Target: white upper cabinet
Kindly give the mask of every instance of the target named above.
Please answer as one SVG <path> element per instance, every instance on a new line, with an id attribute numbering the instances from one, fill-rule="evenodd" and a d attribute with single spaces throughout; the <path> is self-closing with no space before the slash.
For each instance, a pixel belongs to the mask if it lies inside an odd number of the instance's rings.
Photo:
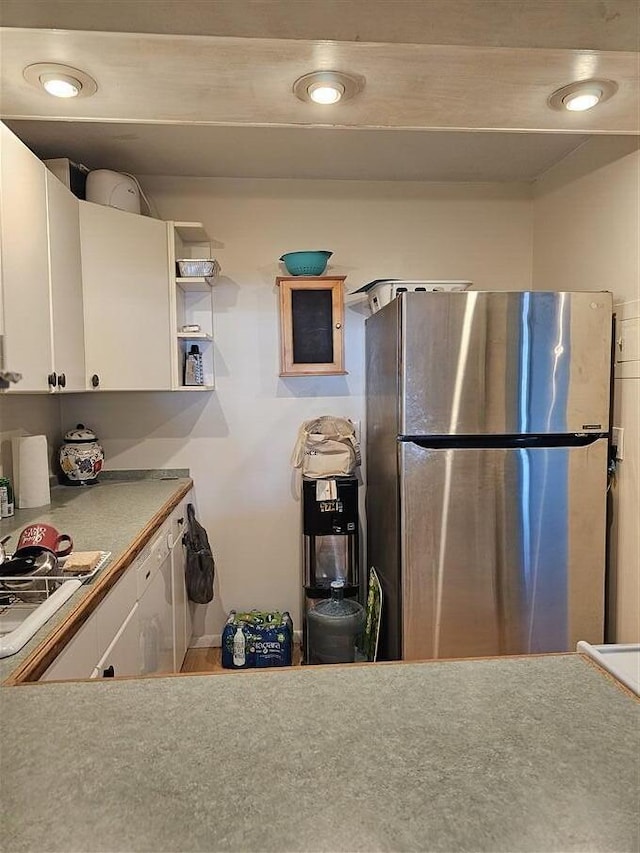
<path id="1" fill-rule="evenodd" d="M 51 299 L 51 314 L 53 338 L 53 367 L 59 391 L 85 391 L 84 333 L 79 216 L 79 201 L 53 174 L 46 170 L 47 203 L 48 217 Z"/>
<path id="2" fill-rule="evenodd" d="M 6 393 L 45 392 L 172 390 L 184 388 L 184 365 L 187 352 L 196 344 L 202 353 L 203 369 L 202 384 L 188 390 L 204 390 L 213 386 L 213 326 L 211 288 L 207 279 L 175 279 L 175 249 L 185 257 L 200 257 L 210 251 L 207 243 L 201 245 L 203 228 L 193 223 L 173 224 L 109 207 L 78 200 L 4 124 L 0 123 L 0 345 L 0 369 L 22 374 L 22 381 L 10 386 Z M 183 332 L 183 325 L 197 323 L 201 332 Z"/>
<path id="3" fill-rule="evenodd" d="M 0 125 L 2 240 L 2 294 L 4 306 L 4 368 L 22 373 L 23 379 L 10 389 L 17 392 L 60 391 L 85 390 L 83 323 L 78 200 L 5 125 Z"/>
<path id="4" fill-rule="evenodd" d="M 4 125 L 0 123 L 0 199 L 2 214 L 1 250 L 2 256 L 2 293 L 4 313 L 4 369 L 22 373 L 22 380 L 10 389 L 20 393 L 49 390 L 48 378 L 53 370 L 50 301 L 46 191 L 46 168 L 24 144 Z"/>
<path id="5" fill-rule="evenodd" d="M 87 202 L 80 201 L 80 222 L 87 387 L 102 390 L 172 390 L 171 366 L 173 337 L 170 321 L 170 290 L 168 232 L 166 222 Z"/>

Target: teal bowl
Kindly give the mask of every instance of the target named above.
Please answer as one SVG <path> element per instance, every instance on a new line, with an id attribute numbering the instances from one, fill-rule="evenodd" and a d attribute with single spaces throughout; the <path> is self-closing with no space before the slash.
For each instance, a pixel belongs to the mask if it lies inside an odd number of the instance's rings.
<path id="1" fill-rule="evenodd" d="M 301 275 L 314 276 L 322 275 L 326 268 L 328 260 L 334 253 L 327 251 L 299 251 L 287 253 L 281 256 L 279 260 L 283 262 L 289 274 L 293 276 Z"/>

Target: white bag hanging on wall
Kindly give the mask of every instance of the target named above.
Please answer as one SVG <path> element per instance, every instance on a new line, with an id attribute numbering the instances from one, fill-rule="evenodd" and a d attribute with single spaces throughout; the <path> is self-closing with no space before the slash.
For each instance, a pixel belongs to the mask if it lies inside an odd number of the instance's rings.
<path id="1" fill-rule="evenodd" d="M 352 475 L 361 462 L 360 450 L 353 422 L 346 418 L 325 415 L 304 422 L 299 429 L 296 444 L 292 457 L 292 465 L 296 468 L 300 468 L 303 476 L 312 479 L 318 479 Z"/>

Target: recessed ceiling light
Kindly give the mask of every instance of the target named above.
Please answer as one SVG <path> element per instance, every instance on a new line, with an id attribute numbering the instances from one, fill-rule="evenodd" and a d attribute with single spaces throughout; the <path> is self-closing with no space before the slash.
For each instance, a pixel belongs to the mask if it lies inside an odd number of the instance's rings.
<path id="1" fill-rule="evenodd" d="M 317 104 L 328 105 L 334 104 L 341 100 L 346 100 L 354 96 L 363 89 L 365 81 L 363 77 L 352 75 L 337 71 L 316 71 L 304 75 L 296 80 L 293 86 L 293 91 L 299 99 Z"/>
<path id="2" fill-rule="evenodd" d="M 316 82 L 311 84 L 307 89 L 308 96 L 314 103 L 325 104 L 330 104 L 337 103 L 342 97 L 344 93 L 344 88 L 342 84 L 336 83 L 331 84 L 327 83 Z"/>
<path id="3" fill-rule="evenodd" d="M 82 88 L 82 84 L 75 78 L 66 75 L 52 74 L 45 74 L 40 76 L 40 81 L 44 89 L 51 95 L 62 98 L 69 98 L 78 96 Z"/>
<path id="4" fill-rule="evenodd" d="M 23 75 L 28 82 L 38 88 L 43 89 L 49 94 L 59 98 L 65 98 L 86 97 L 94 94 L 98 88 L 95 80 L 83 71 L 65 65 L 54 63 L 37 63 L 24 68 Z"/>
<path id="5" fill-rule="evenodd" d="M 618 88 L 615 81 L 591 79 L 590 80 L 578 81 L 564 86 L 552 93 L 548 100 L 549 106 L 557 110 L 567 110 L 573 112 L 585 111 L 610 98 L 614 95 Z"/>
<path id="6" fill-rule="evenodd" d="M 593 88 L 595 89 L 587 90 L 581 93 L 574 93 L 563 98 L 563 104 L 568 111 L 584 111 L 590 109 L 594 106 L 599 103 L 602 97 L 602 90 Z"/>

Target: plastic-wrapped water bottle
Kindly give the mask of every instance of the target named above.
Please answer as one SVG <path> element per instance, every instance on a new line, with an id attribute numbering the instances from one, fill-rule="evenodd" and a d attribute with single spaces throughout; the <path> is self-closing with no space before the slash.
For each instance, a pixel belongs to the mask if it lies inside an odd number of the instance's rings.
<path id="1" fill-rule="evenodd" d="M 234 636 L 233 645 L 233 665 L 239 667 L 244 667 L 246 660 L 246 646 L 244 633 L 241 626 L 238 627 Z"/>
<path id="2" fill-rule="evenodd" d="M 308 640 L 307 661 L 311 664 L 321 664 L 353 662 L 355 658 L 356 639 L 364 627 L 365 614 L 362 605 L 350 598 L 344 598 L 344 581 L 331 581 L 331 598 L 320 602 L 307 613 L 308 627 Z"/>

